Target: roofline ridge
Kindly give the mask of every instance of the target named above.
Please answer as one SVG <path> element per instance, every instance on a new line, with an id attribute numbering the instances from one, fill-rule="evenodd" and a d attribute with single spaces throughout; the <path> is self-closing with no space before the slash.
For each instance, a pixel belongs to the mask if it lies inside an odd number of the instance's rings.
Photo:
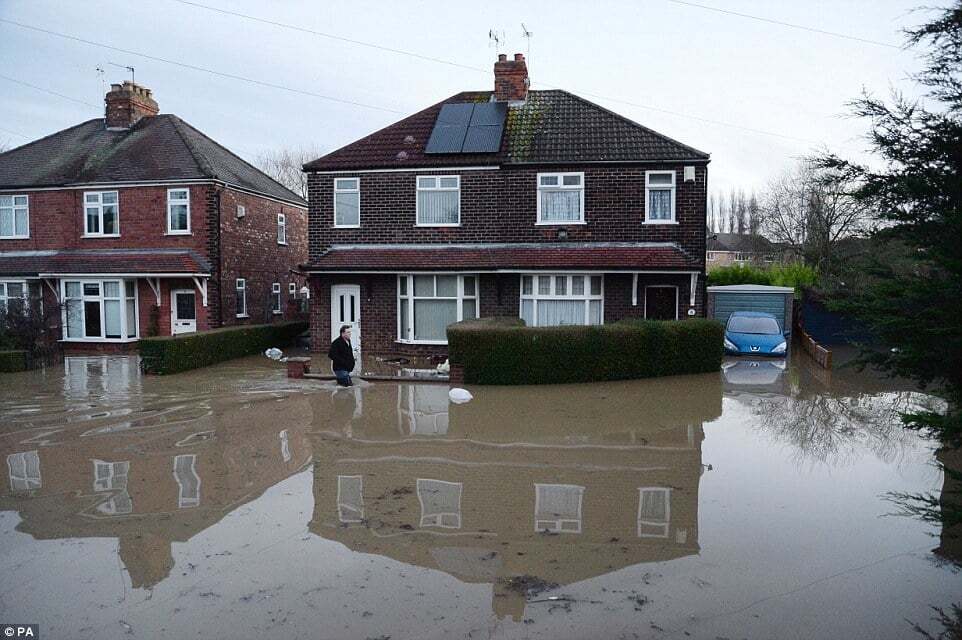
<path id="1" fill-rule="evenodd" d="M 43 141 L 70 130 L 79 128 L 87 125 L 93 122 L 104 121 L 104 118 L 93 118 L 51 133 L 13 148 L 0 152 L 0 158 L 15 151 L 18 151 L 24 148 Z"/>

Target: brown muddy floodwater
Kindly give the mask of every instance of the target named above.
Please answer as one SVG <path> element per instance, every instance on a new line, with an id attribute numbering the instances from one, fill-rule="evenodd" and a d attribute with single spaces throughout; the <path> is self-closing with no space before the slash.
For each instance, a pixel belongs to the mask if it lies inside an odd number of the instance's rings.
<path id="1" fill-rule="evenodd" d="M 259 356 L 172 377 L 144 377 L 131 357 L 69 357 L 61 367 L 0 377 L 0 452 L 8 477 L 0 483 L 0 622 L 39 623 L 42 638 L 706 638 L 917 638 L 913 623 L 937 635 L 931 608 L 962 601 L 962 548 L 937 525 L 894 513 L 887 492 L 943 492 L 933 444 L 899 428 L 896 412 L 936 401 L 895 383 L 848 371 L 822 372 L 797 355 L 789 364 L 731 362 L 718 374 L 619 383 L 518 388 L 471 387 L 473 402 L 450 405 L 445 385 L 377 383 L 337 391 L 329 382 L 286 380 L 282 366 Z"/>

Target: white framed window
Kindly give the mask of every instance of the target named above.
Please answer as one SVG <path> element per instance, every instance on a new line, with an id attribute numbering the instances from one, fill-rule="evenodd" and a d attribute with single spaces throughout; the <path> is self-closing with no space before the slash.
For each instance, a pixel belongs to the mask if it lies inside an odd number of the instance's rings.
<path id="1" fill-rule="evenodd" d="M 0 195 L 0 239 L 20 239 L 29 238 L 29 199 L 27 195 Z"/>
<path id="2" fill-rule="evenodd" d="M 119 200 L 117 191 L 106 191 L 102 192 L 84 192 L 84 201 L 85 237 L 116 237 L 120 236 L 119 225 Z"/>
<path id="3" fill-rule="evenodd" d="M 417 190 L 416 213 L 416 226 L 460 226 L 460 176 L 453 176 L 417 176 L 416 181 Z"/>
<path id="4" fill-rule="evenodd" d="M 743 263 L 751 261 L 752 257 L 752 254 L 748 252 L 735 252 L 733 258 L 735 262 Z"/>
<path id="5" fill-rule="evenodd" d="M 339 475 L 337 485 L 337 501 L 339 521 L 343 523 L 359 523 L 364 521 L 363 486 L 363 476 L 347 476 Z"/>
<path id="6" fill-rule="evenodd" d="M 281 285 L 278 281 L 272 284 L 272 311 L 274 314 L 278 314 L 282 313 L 281 306 Z"/>
<path id="7" fill-rule="evenodd" d="M 416 274 L 398 276 L 398 338 L 400 342 L 420 344 L 447 344 L 446 327 L 455 322 L 478 317 L 478 279 L 476 275 Z"/>
<path id="8" fill-rule="evenodd" d="M 189 190 L 185 188 L 181 189 L 167 189 L 167 233 L 170 235 L 185 235 L 190 234 L 190 211 Z"/>
<path id="9" fill-rule="evenodd" d="M 128 491 L 129 461 L 115 462 L 109 462 L 93 459 L 94 473 L 93 491 L 98 492 L 110 492 L 114 493 L 108 499 L 96 506 L 97 511 L 106 515 L 115 515 L 128 514 L 132 512 L 132 501 Z"/>
<path id="10" fill-rule="evenodd" d="M 537 225 L 578 224 L 584 224 L 584 172 L 575 172 L 573 173 L 537 173 L 538 186 L 537 213 Z"/>
<path id="11" fill-rule="evenodd" d="M 246 215 L 246 206 L 238 204 L 236 207 L 236 211 L 235 216 L 238 219 L 244 218 Z"/>
<path id="12" fill-rule="evenodd" d="M 461 528 L 461 500 L 463 484 L 458 482 L 451 482 L 429 479 L 416 479 L 417 493 L 421 508 L 420 527 L 435 527 L 457 529 Z"/>
<path id="13" fill-rule="evenodd" d="M 645 178 L 646 182 L 645 197 L 645 224 L 676 224 L 676 198 L 675 171 L 646 171 Z"/>
<path id="14" fill-rule="evenodd" d="M 443 435 L 447 433 L 449 428 L 449 400 L 447 387 L 440 385 L 415 385 L 399 384 L 397 404 L 398 424 L 411 435 Z"/>
<path id="15" fill-rule="evenodd" d="M 246 280 L 243 278 L 237 278 L 235 281 L 235 311 L 236 317 L 247 317 L 246 298 Z"/>
<path id="16" fill-rule="evenodd" d="M 179 488 L 178 503 L 178 508 L 189 508 L 198 506 L 200 502 L 201 479 L 196 470 L 196 454 L 184 454 L 175 456 L 173 474 Z"/>
<path id="17" fill-rule="evenodd" d="M 670 519 L 670 488 L 658 487 L 641 487 L 639 491 L 638 526 L 638 537 L 646 537 L 667 538 L 669 533 Z"/>
<path id="18" fill-rule="evenodd" d="M 296 283 L 290 281 L 288 291 L 290 297 L 296 297 L 297 290 Z"/>
<path id="19" fill-rule="evenodd" d="M 285 429 L 280 431 L 278 435 L 279 437 L 281 448 L 281 456 L 284 463 L 290 462 L 292 458 L 292 454 L 290 448 L 289 430 Z"/>
<path id="20" fill-rule="evenodd" d="M 42 485 L 39 454 L 37 450 L 9 454 L 7 458 L 8 474 L 10 489 L 14 492 L 40 489 Z"/>
<path id="21" fill-rule="evenodd" d="M 277 216 L 277 243 L 281 245 L 287 245 L 286 222 L 286 215 L 280 212 Z"/>
<path id="22" fill-rule="evenodd" d="M 342 228 L 356 228 L 360 226 L 360 197 L 359 178 L 334 178 L 334 226 Z"/>
<path id="23" fill-rule="evenodd" d="M 534 522 L 534 530 L 540 532 L 545 531 L 559 533 L 582 533 L 582 506 L 584 487 L 575 485 L 559 484 L 535 484 L 536 496 Z"/>
<path id="24" fill-rule="evenodd" d="M 27 296 L 28 288 L 25 280 L 5 280 L 0 282 L 0 310 L 8 311 L 23 310 L 27 304 L 28 294 Z"/>
<path id="25" fill-rule="evenodd" d="M 123 342 L 137 339 L 139 335 L 137 286 L 135 279 L 117 280 L 62 280 L 61 287 L 63 339 L 67 341 L 112 341 Z"/>
<path id="26" fill-rule="evenodd" d="M 522 274 L 521 282 L 520 316 L 528 326 L 591 325 L 603 324 L 604 281 L 602 275 L 582 274 Z"/>

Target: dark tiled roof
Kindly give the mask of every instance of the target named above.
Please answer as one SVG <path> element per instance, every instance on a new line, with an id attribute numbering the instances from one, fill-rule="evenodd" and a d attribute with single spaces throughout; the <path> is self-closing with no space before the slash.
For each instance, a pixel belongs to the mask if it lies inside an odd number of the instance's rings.
<path id="1" fill-rule="evenodd" d="M 75 250 L 0 252 L 0 275 L 11 276 L 36 276 L 40 274 L 129 274 L 211 274 L 210 264 L 193 250 L 165 249 L 149 249 L 133 250 L 117 249 L 113 250 Z"/>
<path id="2" fill-rule="evenodd" d="M 750 253 L 756 252 L 761 253 L 768 253 L 777 249 L 767 238 L 760 235 L 725 233 L 718 233 L 708 238 L 707 251 L 745 252 Z"/>
<path id="3" fill-rule="evenodd" d="M 424 150 L 442 105 L 447 103 L 489 101 L 492 92 L 464 92 L 456 95 L 305 165 L 305 170 L 318 171 L 345 169 L 483 165 L 529 163 L 632 162 L 709 160 L 708 154 L 678 142 L 589 101 L 562 90 L 530 91 L 524 104 L 509 107 L 500 152 L 483 154 L 426 154 Z"/>
<path id="4" fill-rule="evenodd" d="M 0 154 L 0 188 L 47 187 L 112 182 L 206 179 L 217 179 L 241 188 L 303 206 L 307 205 L 301 198 L 176 116 L 167 113 L 144 118 L 129 130 L 106 130 L 103 118 L 85 122 Z"/>
<path id="5" fill-rule="evenodd" d="M 689 269 L 699 270 L 701 266 L 676 245 L 669 243 L 546 243 L 542 244 L 404 245 L 368 245 L 332 246 L 315 262 L 304 267 L 308 271 L 419 271 L 476 269 L 486 271 L 506 269 L 596 269 L 600 270 Z"/>

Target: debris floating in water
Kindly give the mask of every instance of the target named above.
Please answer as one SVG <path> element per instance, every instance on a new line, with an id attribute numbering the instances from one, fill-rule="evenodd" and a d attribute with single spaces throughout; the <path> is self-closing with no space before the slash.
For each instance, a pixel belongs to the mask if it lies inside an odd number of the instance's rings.
<path id="1" fill-rule="evenodd" d="M 276 361 L 282 359 L 283 353 L 280 349 L 276 348 L 269 348 L 264 352 L 265 356 L 271 359 Z"/>
<path id="2" fill-rule="evenodd" d="M 450 401 L 456 404 L 460 404 L 465 403 L 473 399 L 472 394 L 465 389 L 461 388 L 452 388 L 449 392 L 449 397 Z"/>
<path id="3" fill-rule="evenodd" d="M 444 363 L 438 365 L 437 370 L 438 374 L 444 375 L 448 375 L 450 372 L 450 364 L 447 358 Z"/>

